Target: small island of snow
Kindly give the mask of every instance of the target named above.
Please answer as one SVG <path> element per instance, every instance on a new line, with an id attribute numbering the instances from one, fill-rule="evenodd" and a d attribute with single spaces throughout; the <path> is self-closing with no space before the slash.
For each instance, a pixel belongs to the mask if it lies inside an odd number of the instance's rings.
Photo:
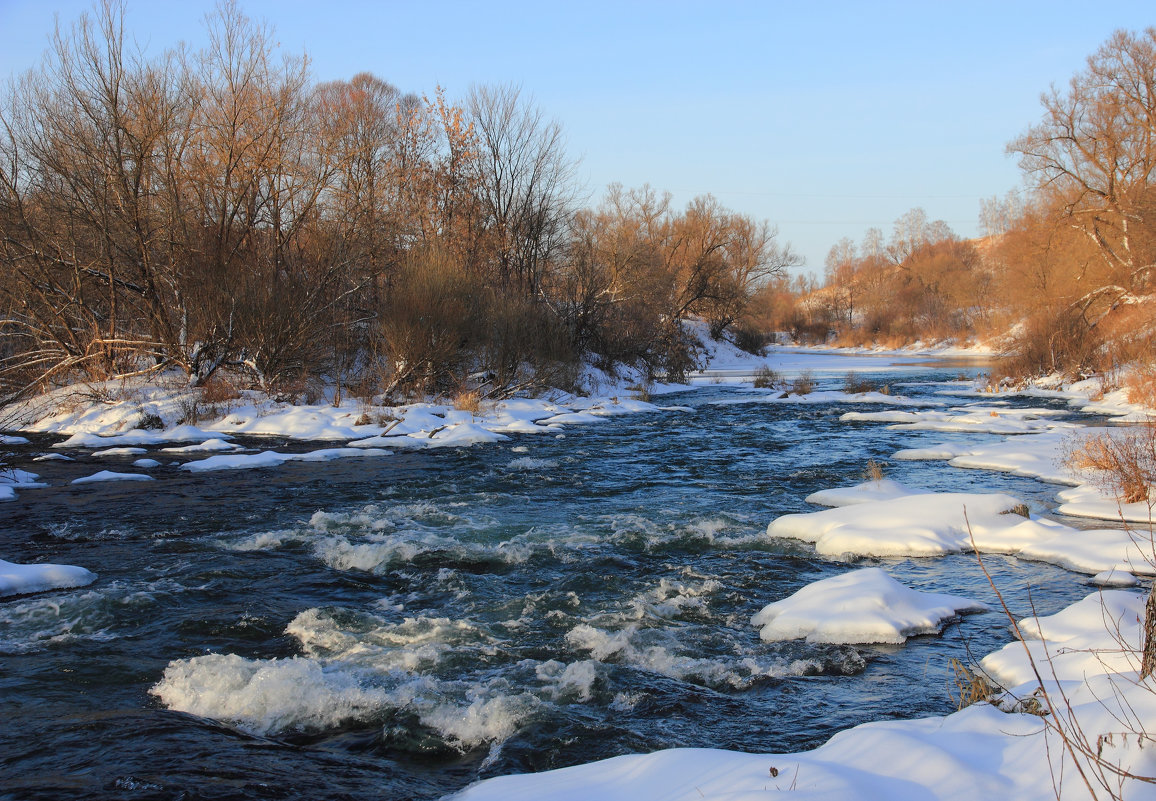
<path id="1" fill-rule="evenodd" d="M 18 564 L 0 560 L 0 597 L 33 593 L 49 590 L 81 587 L 92 583 L 98 576 L 83 567 L 53 564 L 36 564 L 30 565 Z"/>
<path id="2" fill-rule="evenodd" d="M 803 638 L 808 641 L 834 644 L 903 643 L 909 636 L 938 633 L 944 625 L 965 613 L 988 611 L 987 605 L 957 596 L 920 592 L 903 585 L 878 568 L 866 568 L 812 583 L 785 599 L 769 604 L 752 618 L 753 625 L 762 627 L 761 637 L 765 642 Z"/>

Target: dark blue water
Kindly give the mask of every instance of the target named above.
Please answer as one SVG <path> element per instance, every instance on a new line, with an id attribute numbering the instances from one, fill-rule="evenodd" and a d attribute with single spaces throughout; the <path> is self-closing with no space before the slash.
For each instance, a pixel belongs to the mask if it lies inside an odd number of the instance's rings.
<path id="1" fill-rule="evenodd" d="M 839 416 L 864 404 L 715 404 L 746 397 L 743 390 L 712 386 L 659 401 L 695 409 L 639 415 L 471 448 L 203 474 L 158 467 L 155 483 L 66 484 L 73 478 L 118 466 L 77 451 L 73 462 L 32 462 L 54 439 L 8 449 L 7 463 L 37 472 L 50 485 L 1 506 L 0 557 L 17 562 L 47 561 L 86 566 L 100 575 L 91 587 L 0 601 L 0 791 L 21 799 L 438 798 L 483 777 L 557 767 L 671 746 L 711 746 L 756 752 L 814 748 L 840 729 L 871 720 L 951 712 L 949 660 L 983 655 L 1010 640 L 1003 616 L 980 614 L 898 648 L 763 643 L 749 620 L 763 605 L 852 566 L 817 557 L 808 545 L 766 538 L 766 524 L 780 514 L 811 509 L 803 499 L 816 489 L 859 483 L 868 458 L 886 462 L 895 450 L 960 439 L 960 435 L 889 431 L 884 425 L 839 422 Z M 1049 566 L 990 556 L 986 562 L 1018 613 L 1054 611 L 1089 592 L 1083 578 Z M 1045 507 L 1057 488 L 1002 474 L 958 470 L 936 462 L 887 462 L 887 476 L 932 490 L 1006 491 Z M 932 560 L 865 560 L 915 588 L 996 601 L 973 556 L 959 555 Z M 937 387 L 919 384 L 902 391 L 930 395 Z M 263 440 L 260 447 L 310 448 Z"/>

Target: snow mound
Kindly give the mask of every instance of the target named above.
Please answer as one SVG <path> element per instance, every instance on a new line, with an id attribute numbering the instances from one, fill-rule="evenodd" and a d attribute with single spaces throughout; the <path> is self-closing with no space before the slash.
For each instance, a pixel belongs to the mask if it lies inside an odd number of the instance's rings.
<path id="1" fill-rule="evenodd" d="M 68 565 L 48 564 L 23 565 L 0 560 L 0 597 L 39 592 L 49 590 L 71 588 L 85 586 L 96 580 L 97 575 L 82 567 Z"/>
<path id="2" fill-rule="evenodd" d="M 768 642 L 805 638 L 808 642 L 843 644 L 872 643 L 903 643 L 910 636 L 940 632 L 946 623 L 958 619 L 960 614 L 987 611 L 987 605 L 961 597 L 916 591 L 900 583 L 878 568 L 865 568 L 810 584 L 786 599 L 769 604 L 752 617 L 752 624 L 761 627 L 761 639 Z"/>

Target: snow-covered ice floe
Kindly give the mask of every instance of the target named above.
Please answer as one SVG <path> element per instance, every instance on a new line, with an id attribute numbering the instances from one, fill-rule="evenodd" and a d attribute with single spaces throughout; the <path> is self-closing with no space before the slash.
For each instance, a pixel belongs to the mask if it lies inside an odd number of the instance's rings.
<path id="1" fill-rule="evenodd" d="M 73 479 L 70 483 L 74 485 L 81 485 L 91 483 L 95 483 L 117 481 L 154 481 L 153 477 L 144 474 L 130 473 L 124 473 L 104 470 L 94 474 Z"/>
<path id="2" fill-rule="evenodd" d="M 18 564 L 0 560 L 0 597 L 85 586 L 96 580 L 97 575 L 82 567 L 56 564 Z"/>
<path id="3" fill-rule="evenodd" d="M 38 481 L 39 475 L 24 470 L 0 466 L 0 501 L 11 501 L 17 498 L 17 489 L 24 489 L 45 487 L 48 485 Z"/>
<path id="4" fill-rule="evenodd" d="M 740 397 L 715 400 L 710 403 L 715 406 L 730 406 L 759 403 L 766 404 L 811 404 L 844 403 L 878 404 L 894 406 L 921 407 L 942 405 L 938 401 L 917 399 L 875 391 L 854 393 L 836 390 L 819 390 L 803 393 L 767 389 L 748 393 Z M 896 412 L 893 414 L 918 414 L 912 413 Z"/>
<path id="5" fill-rule="evenodd" d="M 1053 419 L 1068 414 L 1062 410 L 1039 408 L 1024 408 L 1016 409 L 999 406 L 964 406 L 941 411 L 935 410 L 912 411 L 896 410 L 873 412 L 847 412 L 839 418 L 845 422 L 873 422 L 888 423 L 891 430 L 1003 434 L 1007 435 L 1036 433 L 1056 429 L 1070 429 L 1073 424 Z"/>
<path id="6" fill-rule="evenodd" d="M 1150 528 L 1081 530 L 1050 519 L 1022 517 L 1025 506 L 1017 499 L 1005 494 L 931 493 L 888 480 L 817 492 L 807 498 L 810 502 L 837 507 L 815 512 L 784 515 L 768 525 L 768 535 L 798 539 L 814 543 L 818 553 L 829 556 L 930 556 L 975 550 L 1016 555 L 1021 558 L 1051 563 L 1080 573 L 1095 574 L 1114 569 L 1140 575 L 1156 575 L 1156 550 Z"/>
<path id="7" fill-rule="evenodd" d="M 192 472 L 207 472 L 223 470 L 249 469 L 275 467 L 291 461 L 310 462 L 320 462 L 343 458 L 369 457 L 391 455 L 389 450 L 377 448 L 348 447 L 344 448 L 330 448 L 301 453 L 285 453 L 266 451 L 253 454 L 220 454 L 182 464 L 179 469 Z"/>
<path id="8" fill-rule="evenodd" d="M 1056 494 L 1060 504 L 1056 511 L 1065 515 L 1119 521 L 1150 529 L 1156 517 L 1156 505 L 1145 502 L 1123 503 L 1095 484 L 1095 476 L 1088 472 L 1082 472 L 1070 466 L 1063 455 L 1076 444 L 1071 431 L 1055 431 L 1010 438 L 1000 442 L 979 445 L 955 443 L 896 451 L 891 458 L 899 460 L 946 460 L 955 467 L 1006 472 L 1057 484 L 1075 485 Z M 1111 435 L 1117 429 L 1087 428 L 1081 431 L 1083 436 Z"/>
<path id="9" fill-rule="evenodd" d="M 957 596 L 919 592 L 903 585 L 879 568 L 865 568 L 812 583 L 787 598 L 767 605 L 752 618 L 752 624 L 761 628 L 760 637 L 767 642 L 804 638 L 809 642 L 844 644 L 873 643 L 904 643 L 908 637 L 940 632 L 946 623 L 956 620 L 961 614 L 988 611 L 986 604 Z"/>
<path id="10" fill-rule="evenodd" d="M 979 547 L 997 544 L 991 536 L 1002 534 L 1023 517 L 1008 514 L 1022 504 L 1019 500 L 1004 494 L 952 493 L 917 493 L 864 502 L 816 512 L 783 515 L 770 523 L 767 530 L 769 536 L 792 538 L 814 543 L 817 553 L 829 556 L 933 556 L 970 550 L 973 534 Z"/>

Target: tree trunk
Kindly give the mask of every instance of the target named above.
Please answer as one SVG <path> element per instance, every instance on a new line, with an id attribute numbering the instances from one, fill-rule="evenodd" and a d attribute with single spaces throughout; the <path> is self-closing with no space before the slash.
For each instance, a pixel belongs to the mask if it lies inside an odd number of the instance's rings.
<path id="1" fill-rule="evenodd" d="M 1156 583 L 1150 593 L 1146 605 L 1143 632 L 1143 642 L 1142 661 L 1140 673 L 1140 678 L 1144 679 L 1156 671 Z"/>

